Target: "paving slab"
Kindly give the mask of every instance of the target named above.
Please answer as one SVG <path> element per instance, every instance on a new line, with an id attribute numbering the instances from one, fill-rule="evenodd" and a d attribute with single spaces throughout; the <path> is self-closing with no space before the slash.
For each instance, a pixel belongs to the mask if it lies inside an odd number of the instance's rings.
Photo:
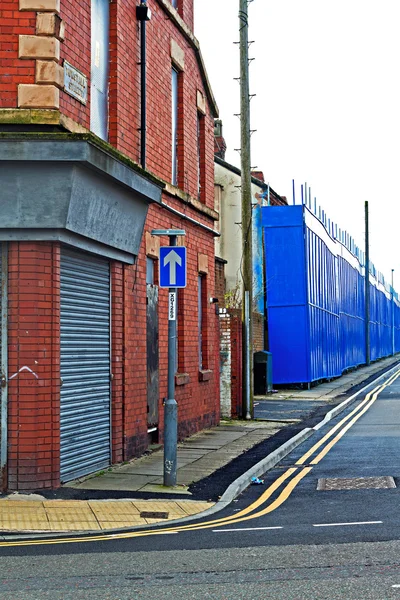
<path id="1" fill-rule="evenodd" d="M 82 490 L 109 490 L 132 491 L 134 492 L 139 490 L 148 483 L 152 483 L 158 479 L 156 475 L 147 476 L 142 474 L 125 474 L 119 475 L 115 473 L 111 473 L 106 475 L 86 479 L 86 480 L 78 482 L 72 482 L 66 486 Z"/>
<path id="2" fill-rule="evenodd" d="M 56 501 L 30 502 L 38 505 L 38 510 L 28 510 L 22 501 L 12 503 L 4 498 L 0 502 L 0 531 L 10 533 L 20 532 L 37 533 L 89 531 L 93 532 L 110 529 L 117 529 L 178 519 L 201 513 L 215 504 L 202 501 L 188 501 L 184 500 L 174 501 L 144 501 L 140 500 L 118 501 Z"/>

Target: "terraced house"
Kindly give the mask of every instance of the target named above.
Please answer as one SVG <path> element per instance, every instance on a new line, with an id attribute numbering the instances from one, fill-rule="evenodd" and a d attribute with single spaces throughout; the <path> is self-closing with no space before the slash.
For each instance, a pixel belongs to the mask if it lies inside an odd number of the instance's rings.
<path id="1" fill-rule="evenodd" d="M 159 245 L 168 245 L 168 238 L 151 235 L 153 229 L 185 229 L 182 241 L 188 251 L 188 284 L 178 295 L 178 356 L 175 379 L 181 437 L 219 422 L 219 401 L 217 315 L 210 300 L 214 295 L 214 228 L 218 216 L 214 209 L 213 120 L 218 114 L 197 41 L 193 34 L 193 0 L 112 0 L 2 0 L 0 7 L 0 172 L 1 324 L 1 467 L 3 490 L 47 489 L 138 455 L 152 442 L 163 440 L 163 401 L 167 392 L 167 291 L 158 287 Z"/>

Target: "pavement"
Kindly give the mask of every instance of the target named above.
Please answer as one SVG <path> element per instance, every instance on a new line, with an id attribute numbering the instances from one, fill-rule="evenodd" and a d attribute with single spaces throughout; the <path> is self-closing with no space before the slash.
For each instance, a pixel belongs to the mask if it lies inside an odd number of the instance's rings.
<path id="1" fill-rule="evenodd" d="M 373 378 L 398 364 L 400 356 L 397 355 L 360 368 L 331 381 L 326 381 L 309 389 L 279 389 L 274 393 L 255 397 L 255 419 L 251 421 L 221 421 L 220 426 L 200 432 L 178 444 L 177 485 L 174 489 L 163 487 L 163 452 L 161 446 L 141 457 L 90 476 L 70 482 L 58 490 L 27 494 L 12 494 L 0 497 L 0 534 L 6 538 L 26 534 L 57 534 L 61 532 L 99 532 L 141 527 L 168 522 L 181 522 L 222 510 L 228 504 L 251 483 L 251 478 L 266 471 L 314 432 L 312 427 L 331 414 L 337 414 L 343 401 Z"/>

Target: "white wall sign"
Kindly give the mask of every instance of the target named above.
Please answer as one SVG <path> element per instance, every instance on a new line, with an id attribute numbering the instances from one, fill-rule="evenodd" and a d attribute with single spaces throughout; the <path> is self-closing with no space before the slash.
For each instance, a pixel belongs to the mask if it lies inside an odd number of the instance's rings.
<path id="1" fill-rule="evenodd" d="M 87 77 L 68 62 L 64 60 L 64 91 L 85 105 L 87 101 L 87 90 L 88 88 Z"/>
<path id="2" fill-rule="evenodd" d="M 175 321 L 176 319 L 176 292 L 169 292 L 168 316 L 168 319 L 171 320 Z"/>

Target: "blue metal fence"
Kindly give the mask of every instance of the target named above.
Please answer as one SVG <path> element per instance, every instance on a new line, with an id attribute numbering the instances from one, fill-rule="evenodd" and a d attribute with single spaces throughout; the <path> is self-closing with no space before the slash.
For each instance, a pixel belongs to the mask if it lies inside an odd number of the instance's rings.
<path id="1" fill-rule="evenodd" d="M 273 380 L 275 384 L 304 383 L 340 376 L 345 370 L 366 363 L 365 316 L 365 271 L 362 253 L 347 234 L 338 239 L 337 227 L 327 220 L 325 214 L 321 220 L 305 206 L 262 207 L 262 224 L 264 233 L 266 297 L 268 312 L 269 349 L 273 356 Z M 398 297 L 372 265 L 370 271 L 370 325 L 371 361 L 386 356 L 400 349 L 400 305 Z"/>

